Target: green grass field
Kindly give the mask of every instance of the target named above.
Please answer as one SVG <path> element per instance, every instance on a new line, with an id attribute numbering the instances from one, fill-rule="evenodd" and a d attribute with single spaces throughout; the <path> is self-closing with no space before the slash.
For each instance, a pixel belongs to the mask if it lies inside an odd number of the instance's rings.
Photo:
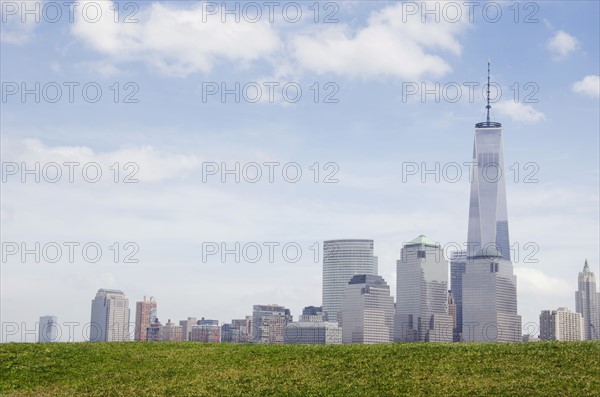
<path id="1" fill-rule="evenodd" d="M 600 396 L 600 342 L 566 343 L 468 344 L 307 345 L 248 345 L 178 342 L 130 343 L 110 343 L 0 344 L 0 394 L 11 396 L 78 396 L 83 395 L 106 396 L 271 396 L 544 396 Z"/>

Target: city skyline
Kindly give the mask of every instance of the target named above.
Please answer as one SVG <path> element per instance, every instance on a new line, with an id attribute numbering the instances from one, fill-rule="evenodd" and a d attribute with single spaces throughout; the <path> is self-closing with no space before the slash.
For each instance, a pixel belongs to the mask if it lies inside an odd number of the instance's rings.
<path id="1" fill-rule="evenodd" d="M 17 15 L 3 25 L 1 65 L 3 85 L 1 132 L 3 168 L 1 222 L 3 250 L 0 309 L 2 324 L 33 324 L 44 314 L 56 315 L 61 322 L 89 323 L 89 301 L 98 288 L 120 288 L 133 303 L 144 296 L 158 297 L 162 324 L 200 314 L 220 320 L 242 319 L 251 304 L 280 303 L 297 316 L 303 307 L 322 303 L 322 241 L 361 237 L 374 241 L 379 273 L 396 296 L 396 263 L 401 246 L 421 234 L 435 238 L 449 253 L 464 246 L 468 238 L 469 164 L 473 156 L 472 124 L 485 118 L 486 60 L 492 58 L 492 80 L 503 92 L 492 103 L 492 119 L 502 121 L 511 256 L 518 281 L 517 298 L 524 325 L 539 322 L 539 311 L 566 306 L 575 311 L 573 296 L 582 262 L 587 257 L 592 271 L 599 275 L 598 119 L 599 31 L 597 2 L 539 2 L 535 15 L 502 1 L 502 19 L 492 22 L 477 14 L 473 20 L 421 22 L 421 15 L 401 23 L 407 15 L 400 2 L 340 2 L 335 23 L 315 22 L 307 4 L 302 22 L 294 24 L 280 18 L 255 24 L 202 22 L 200 2 L 140 2 L 136 23 L 87 24 L 77 15 L 74 24 L 64 18 L 56 23 L 21 24 Z M 300 84 L 304 97 L 297 103 L 239 100 L 206 93 L 208 89 L 263 86 L 268 81 Z M 81 88 L 100 86 L 104 95 L 96 104 L 81 97 Z M 96 184 L 81 178 L 84 164 L 93 178 L 94 163 L 101 165 L 102 177 Z M 156 32 L 166 32 L 165 43 L 178 41 L 177 51 L 152 40 Z M 213 31 L 236 40 L 207 45 Z M 57 84 L 64 96 L 57 103 L 49 102 Z M 40 83 L 39 103 L 35 93 L 20 95 L 22 87 L 33 90 Z M 78 162 L 73 183 L 68 181 L 70 162 Z M 51 183 L 57 168 L 52 163 L 61 165 L 62 181 Z M 74 101 L 68 101 L 68 82 L 76 84 Z M 266 163 L 278 163 L 272 184 Z M 263 179 L 251 183 L 259 164 Z M 295 245 L 302 247 L 302 256 L 294 262 Z M 113 16 L 109 2 L 102 3 L 106 15 Z M 229 252 L 240 243 L 239 260 Z M 297 183 L 290 182 L 300 168 L 303 176 Z M 50 262 L 58 247 L 62 250 L 57 262 Z M 452 95 L 458 87 L 461 95 L 455 102 Z M 253 261 L 257 246 L 263 256 Z M 103 255 L 94 263 L 97 247 Z"/>

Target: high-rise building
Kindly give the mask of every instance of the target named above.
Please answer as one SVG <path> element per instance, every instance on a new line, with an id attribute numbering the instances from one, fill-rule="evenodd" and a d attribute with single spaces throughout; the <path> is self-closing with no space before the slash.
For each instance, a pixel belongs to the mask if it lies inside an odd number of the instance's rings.
<path id="1" fill-rule="evenodd" d="M 468 258 L 465 272 L 463 276 L 463 327 L 462 340 L 469 342 L 520 342 L 522 338 L 521 318 L 517 313 L 516 277 L 513 273 L 512 262 L 503 259 L 502 254 L 493 247 L 480 250 L 475 256 Z"/>
<path id="2" fill-rule="evenodd" d="M 201 318 L 203 319 L 197 321 L 197 325 L 192 326 L 191 337 L 190 341 L 205 342 L 209 342 L 216 343 L 221 342 L 221 328 L 219 324 L 218 320 L 213 320 Z"/>
<path id="3" fill-rule="evenodd" d="M 448 313 L 450 317 L 452 322 L 453 336 L 453 341 L 459 341 L 456 322 L 456 304 L 451 290 L 448 290 Z"/>
<path id="4" fill-rule="evenodd" d="M 342 335 L 341 328 L 337 322 L 326 322 L 303 321 L 288 323 L 285 329 L 285 335 L 284 339 L 286 344 L 338 344 L 342 343 Z"/>
<path id="5" fill-rule="evenodd" d="M 146 341 L 160 341 L 160 331 L 162 327 L 161 323 L 157 317 L 155 317 L 152 323 L 147 327 L 146 334 Z"/>
<path id="6" fill-rule="evenodd" d="M 583 339 L 583 319 L 580 313 L 574 313 L 565 308 L 558 308 L 558 310 L 543 310 L 540 315 L 540 335 L 539 339 L 544 340 L 573 341 L 579 341 Z"/>
<path id="7" fill-rule="evenodd" d="M 182 341 L 182 327 L 171 322 L 169 318 L 168 322 L 159 329 L 159 341 Z"/>
<path id="8" fill-rule="evenodd" d="M 130 340 L 130 310 L 128 304 L 128 300 L 123 292 L 119 290 L 105 289 L 99 289 L 95 297 L 92 301 L 90 332 L 90 341 L 125 341 Z"/>
<path id="9" fill-rule="evenodd" d="M 246 343 L 250 342 L 250 333 L 252 320 L 252 316 L 246 316 L 246 319 L 233 319 L 231 323 L 226 323 L 222 324 L 221 329 L 221 342 Z"/>
<path id="10" fill-rule="evenodd" d="M 576 300 L 576 312 L 582 315 L 584 323 L 583 327 L 585 340 L 600 340 L 600 293 L 597 292 L 595 274 L 591 272 L 586 259 L 584 266 L 583 271 L 578 274 L 578 290 L 575 294 Z"/>
<path id="11" fill-rule="evenodd" d="M 510 257 L 510 250 L 504 165 L 502 127 L 501 123 L 490 121 L 490 74 L 488 62 L 487 107 L 487 120 L 476 124 L 473 152 L 467 245 L 467 259 L 462 281 L 461 295 L 462 317 L 461 328 L 463 341 L 521 341 L 521 318 L 517 313 L 516 279 Z"/>
<path id="12" fill-rule="evenodd" d="M 457 342 L 461 340 L 462 330 L 463 315 L 462 292 L 462 277 L 466 268 L 466 260 L 467 254 L 466 250 L 460 250 L 452 253 L 450 263 L 451 290 L 455 305 L 456 305 L 456 318 L 455 337 L 453 340 Z"/>
<path id="13" fill-rule="evenodd" d="M 448 264 L 443 255 L 441 245 L 423 235 L 403 245 L 401 257 L 397 262 L 397 281 L 395 331 L 395 340 L 409 342 L 452 342 L 453 338 L 452 318 L 448 313 Z"/>
<path id="14" fill-rule="evenodd" d="M 500 252 L 504 260 L 510 261 L 510 251 L 504 166 L 502 128 L 501 123 L 490 121 L 489 111 L 491 107 L 489 103 L 489 63 L 488 65 L 488 90 L 487 121 L 476 124 L 473 152 L 473 161 L 470 198 L 467 247 L 467 256 L 473 256 L 482 249 L 492 247 Z"/>
<path id="15" fill-rule="evenodd" d="M 60 338 L 58 321 L 56 316 L 48 315 L 42 316 L 39 319 L 38 342 L 58 342 Z"/>
<path id="16" fill-rule="evenodd" d="M 252 328 L 252 342 L 257 343 L 284 344 L 284 330 L 286 325 L 293 320 L 290 310 L 275 304 L 268 305 L 253 305 Z"/>
<path id="17" fill-rule="evenodd" d="M 197 324 L 197 318 L 195 317 L 188 317 L 187 320 L 181 320 L 180 319 L 179 324 L 182 328 L 182 340 L 188 341 L 191 340 L 191 332 L 192 326 Z"/>
<path id="18" fill-rule="evenodd" d="M 299 319 L 298 321 L 301 322 L 322 322 L 323 320 L 323 314 L 322 307 L 308 306 L 303 309 L 303 310 L 302 314 Z"/>
<path id="19" fill-rule="evenodd" d="M 343 240 L 334 240 L 324 241 L 323 250 L 323 283 L 322 296 L 324 320 L 332 322 L 338 321 L 338 313 L 341 309 L 341 302 L 346 287 L 353 275 L 360 274 L 372 274 L 374 275 L 378 273 L 378 262 L 377 258 L 374 254 L 373 240 L 349 239 Z"/>
<path id="20" fill-rule="evenodd" d="M 144 300 L 136 302 L 136 313 L 135 328 L 134 341 L 147 341 L 147 330 L 151 323 L 152 324 L 157 316 L 157 303 L 152 296 L 148 300 L 144 295 Z"/>
<path id="21" fill-rule="evenodd" d="M 390 293 L 390 288 L 381 276 L 369 274 L 353 275 L 347 284 L 342 301 L 342 343 L 363 343 L 367 344 L 392 342 L 394 338 L 394 300 Z"/>

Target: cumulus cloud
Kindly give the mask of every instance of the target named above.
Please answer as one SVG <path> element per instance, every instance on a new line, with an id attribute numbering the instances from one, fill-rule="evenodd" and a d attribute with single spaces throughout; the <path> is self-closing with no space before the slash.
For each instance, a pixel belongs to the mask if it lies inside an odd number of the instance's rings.
<path id="1" fill-rule="evenodd" d="M 332 73 L 356 77 L 371 77 L 381 75 L 388 75 L 402 78 L 419 79 L 424 75 L 438 77 L 450 72 L 451 66 L 441 57 L 433 52 L 437 50 L 455 55 L 461 55 L 462 48 L 456 36 L 467 26 L 462 22 L 452 23 L 443 21 L 438 23 L 422 23 L 420 19 L 406 19 L 403 13 L 402 3 L 371 13 L 367 26 L 354 31 L 344 24 L 298 36 L 290 42 L 292 55 L 303 68 L 319 73 Z"/>
<path id="2" fill-rule="evenodd" d="M 570 283 L 560 278 L 552 277 L 539 270 L 525 267 L 516 267 L 514 271 L 518 278 L 519 285 L 519 289 L 526 290 L 535 295 L 552 295 L 569 294 L 573 288 Z"/>
<path id="3" fill-rule="evenodd" d="M 95 23 L 90 23 L 80 16 L 71 27 L 71 33 L 95 50 L 109 57 L 113 62 L 136 61 L 143 60 L 166 74 L 184 77 L 194 72 L 209 72 L 221 61 L 229 61 L 244 65 L 267 56 L 279 48 L 281 42 L 267 20 L 251 23 L 243 19 L 238 23 L 222 23 L 218 17 L 206 17 L 203 8 L 205 3 L 196 3 L 186 8 L 178 9 L 173 6 L 159 3 L 154 3 L 137 14 L 138 23 L 114 23 L 111 10 L 112 2 L 95 2 L 103 8 L 102 15 L 107 15 Z M 86 2 L 80 6 L 84 7 Z"/>
<path id="4" fill-rule="evenodd" d="M 573 52 L 579 48 L 579 44 L 576 38 L 566 32 L 559 30 L 553 37 L 548 40 L 547 45 L 547 49 L 553 53 L 554 53 L 557 59 L 562 59 L 566 57 Z"/>
<path id="5" fill-rule="evenodd" d="M 500 115 L 508 117 L 517 122 L 534 123 L 545 120 L 545 114 L 534 109 L 532 105 L 526 104 L 519 102 L 515 102 L 511 100 L 497 102 L 493 107 Z"/>
<path id="6" fill-rule="evenodd" d="M 600 76 L 596 75 L 588 75 L 581 80 L 574 83 L 572 87 L 573 92 L 586 95 L 592 97 L 600 97 Z"/>
<path id="7" fill-rule="evenodd" d="M 104 172 L 108 172 L 113 164 L 119 163 L 123 173 L 122 178 L 126 174 L 144 182 L 158 182 L 166 180 L 184 178 L 201 166 L 201 159 L 197 156 L 193 155 L 175 154 L 162 151 L 150 146 L 123 148 L 115 151 L 99 153 L 86 146 L 57 146 L 53 147 L 47 146 L 37 139 L 27 139 L 16 141 L 5 139 L 2 143 L 2 149 L 3 161 L 7 162 L 26 163 L 28 168 L 33 168 L 34 164 L 39 163 L 41 168 L 52 161 L 61 165 L 67 162 L 75 162 L 83 165 L 96 162 Z M 123 171 L 124 165 L 132 162 L 134 165 L 126 167 Z M 65 165 L 64 171 L 68 171 Z"/>

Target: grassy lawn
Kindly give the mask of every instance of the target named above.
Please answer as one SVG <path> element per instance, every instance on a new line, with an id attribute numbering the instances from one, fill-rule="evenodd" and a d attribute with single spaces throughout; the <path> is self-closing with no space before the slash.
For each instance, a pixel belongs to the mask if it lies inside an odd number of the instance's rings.
<path id="1" fill-rule="evenodd" d="M 374 345 L 262 345 L 210 344 L 184 342 L 130 343 L 94 343 L 0 344 L 0 395 L 17 396 L 76 396 L 83 395 L 106 396 L 162 395 L 175 396 L 392 396 L 600 396 L 600 342 L 493 344 L 396 344 Z"/>

